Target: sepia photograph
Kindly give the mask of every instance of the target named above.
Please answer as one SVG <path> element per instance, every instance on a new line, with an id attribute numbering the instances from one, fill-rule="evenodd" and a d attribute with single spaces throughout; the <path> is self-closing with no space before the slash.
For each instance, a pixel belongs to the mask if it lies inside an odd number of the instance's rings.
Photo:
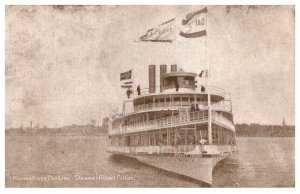
<path id="1" fill-rule="evenodd" d="M 295 5 L 5 5 L 5 188 L 204 188 L 295 188 Z"/>

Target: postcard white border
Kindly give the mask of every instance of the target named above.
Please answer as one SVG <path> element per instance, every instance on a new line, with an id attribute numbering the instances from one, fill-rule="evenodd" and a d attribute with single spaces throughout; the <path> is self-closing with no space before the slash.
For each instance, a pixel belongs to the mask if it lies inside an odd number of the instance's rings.
<path id="1" fill-rule="evenodd" d="M 0 13 L 1 17 L 0 23 L 1 28 L 0 33 L 1 42 L 0 51 L 1 66 L 0 71 L 0 91 L 1 95 L 0 106 L 2 110 L 0 112 L 0 120 L 2 131 L 0 134 L 2 140 L 2 144 L 0 147 L 1 162 L 0 171 L 1 192 L 6 193 L 49 193 L 58 192 L 63 193 L 67 192 L 78 193 L 119 193 L 142 194 L 151 194 L 154 192 L 169 192 L 173 194 L 201 192 L 204 193 L 220 193 L 224 194 L 231 193 L 268 193 L 266 192 L 275 193 L 300 193 L 299 188 L 299 169 L 297 163 L 299 160 L 299 143 L 297 140 L 298 132 L 297 132 L 300 121 L 298 112 L 299 110 L 299 104 L 297 100 L 299 96 L 299 92 L 297 88 L 299 85 L 299 67 L 296 65 L 299 57 L 299 39 L 296 37 L 295 74 L 296 72 L 296 90 L 295 94 L 296 106 L 295 124 L 296 128 L 296 142 L 295 140 L 296 147 L 295 151 L 296 177 L 296 188 L 219 188 L 149 188 L 151 189 L 143 188 L 68 188 L 40 189 L 32 188 L 34 189 L 22 188 L 5 188 L 5 131 L 4 133 L 5 125 L 5 5 L 16 5 L 20 4 L 39 5 L 59 4 L 68 5 L 75 4 L 79 5 L 81 4 L 90 5 L 99 4 L 97 5 L 110 4 L 114 5 L 117 4 L 122 5 L 127 4 L 142 5 L 177 5 L 181 4 L 185 5 L 192 4 L 215 5 L 231 5 L 233 4 L 252 5 L 256 4 L 261 5 L 296 5 L 295 10 L 296 8 L 296 36 L 299 30 L 299 13 L 297 13 L 297 5 L 299 1 L 293 0 L 294 1 L 288 0 L 241 0 L 237 1 L 231 0 L 201 0 L 197 1 L 193 0 L 151 0 L 153 1 L 147 0 L 142 1 L 134 0 L 128 0 L 124 1 L 120 0 L 109 0 L 104 1 L 88 0 L 84 1 L 54 0 L 51 1 L 47 0 L 43 1 L 31 0 L 17 0 L 13 1 L 5 1 L 1 3 Z"/>

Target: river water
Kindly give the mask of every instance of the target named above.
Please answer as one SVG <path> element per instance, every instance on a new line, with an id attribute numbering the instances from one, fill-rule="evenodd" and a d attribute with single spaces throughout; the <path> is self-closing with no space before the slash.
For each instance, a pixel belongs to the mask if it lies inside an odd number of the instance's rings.
<path id="1" fill-rule="evenodd" d="M 135 160 L 124 157 L 116 157 L 106 152 L 107 136 L 6 136 L 6 153 L 5 163 L 6 187 L 200 187 L 207 186 L 196 181 L 151 167 Z M 295 187 L 295 138 L 287 137 L 282 138 L 256 137 L 247 138 L 241 137 L 237 139 L 239 154 L 233 157 L 225 159 L 218 163 L 213 172 L 213 187 Z"/>

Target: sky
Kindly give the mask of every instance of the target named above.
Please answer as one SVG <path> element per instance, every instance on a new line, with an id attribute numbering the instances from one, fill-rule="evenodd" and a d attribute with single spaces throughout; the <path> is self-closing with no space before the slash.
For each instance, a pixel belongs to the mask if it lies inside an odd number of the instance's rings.
<path id="1" fill-rule="evenodd" d="M 56 127 L 74 124 L 86 124 L 92 119 L 100 121 L 109 115 L 111 111 L 117 107 L 121 108 L 122 101 L 125 97 L 125 91 L 120 89 L 119 74 L 132 68 L 135 81 L 143 88 L 148 87 L 148 65 L 153 64 L 176 64 L 185 71 L 192 71 L 198 73 L 206 67 L 206 62 L 210 64 L 211 85 L 223 88 L 231 94 L 234 118 L 235 123 L 281 124 L 284 117 L 287 124 L 295 125 L 295 13 L 294 6 L 208 6 L 208 16 L 207 37 L 177 41 L 170 43 L 136 42 L 147 30 L 175 17 L 180 22 L 186 14 L 203 8 L 205 6 L 6 6 L 5 17 L 6 26 L 5 37 L 5 101 L 6 127 L 29 126 L 30 121 L 41 126 Z M 205 58 L 205 47 L 208 52 Z"/>

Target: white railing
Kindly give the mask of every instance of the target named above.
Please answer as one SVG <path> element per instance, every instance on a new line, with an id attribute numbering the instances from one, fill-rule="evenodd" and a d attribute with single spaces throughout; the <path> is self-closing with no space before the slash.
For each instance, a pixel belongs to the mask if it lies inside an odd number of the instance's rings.
<path id="1" fill-rule="evenodd" d="M 218 87 L 212 86 L 204 86 L 205 90 L 204 92 L 202 90 L 201 92 L 201 87 L 197 87 L 195 90 L 198 94 L 198 92 L 200 93 L 208 93 L 208 89 L 210 92 L 210 94 L 214 95 L 218 95 L 224 97 L 226 99 L 230 99 L 230 93 L 224 91 L 226 90 L 223 89 Z"/>
<path id="2" fill-rule="evenodd" d="M 135 106 L 134 107 L 134 111 L 141 111 L 152 110 L 152 109 L 165 107 L 169 109 L 169 108 L 173 108 L 175 109 L 179 108 L 183 106 L 190 106 L 195 103 L 191 102 L 160 102 L 158 103 L 152 103 Z M 230 101 L 219 101 L 221 102 L 213 103 L 211 106 L 212 110 L 216 110 L 223 111 L 231 112 L 231 106 Z M 208 106 L 208 103 L 204 101 L 198 101 L 197 103 L 200 110 L 206 110 L 208 109 L 207 104 Z"/>
<path id="3" fill-rule="evenodd" d="M 183 123 L 187 123 L 195 121 L 203 120 L 207 118 L 207 115 L 205 115 L 204 111 L 195 112 L 185 115 L 166 117 L 161 119 L 153 120 L 152 120 L 148 122 L 144 122 L 132 124 L 125 127 L 125 131 L 128 132 L 134 132 L 144 130 L 142 131 L 160 127 L 174 126 L 174 125 Z"/>
<path id="4" fill-rule="evenodd" d="M 234 131 L 235 129 L 235 128 L 232 122 L 230 121 L 225 117 L 220 114 L 219 114 L 215 112 L 213 112 L 212 115 L 212 120 L 220 124 L 222 124 Z"/>
<path id="5" fill-rule="evenodd" d="M 141 122 L 125 126 L 119 126 L 119 128 L 114 128 L 111 132 L 110 134 L 129 133 L 135 132 L 139 132 L 156 129 L 157 128 L 161 128 L 165 127 L 172 126 L 172 127 L 178 125 L 187 124 L 195 122 L 202 121 L 206 120 L 208 117 L 207 112 L 201 111 L 195 111 L 197 112 L 192 112 L 185 114 L 175 116 L 167 117 L 161 119 L 151 120 L 147 122 Z M 233 131 L 235 129 L 233 123 L 219 113 L 213 112 L 212 115 L 212 120 L 229 128 Z"/>
<path id="6" fill-rule="evenodd" d="M 208 88 L 210 90 L 210 94 L 218 95 L 222 96 L 226 99 L 230 99 L 230 93 L 225 91 L 224 89 L 218 87 L 212 86 L 203 86 L 205 87 L 205 91 L 203 92 L 201 91 L 201 87 L 194 88 L 196 89 L 194 90 L 198 93 L 206 94 L 208 92 Z M 141 89 L 140 95 L 139 96 L 137 92 L 135 87 L 133 90 L 133 97 L 143 96 L 151 94 L 149 92 L 149 88 L 145 88 Z M 158 92 L 160 91 L 160 87 L 155 86 L 157 87 L 155 87 L 156 92 Z M 193 88 L 193 86 L 191 87 L 187 86 L 189 87 L 183 87 L 186 88 Z M 172 88 L 174 87 L 169 87 Z M 175 86 L 174 89 L 175 91 Z"/>
<path id="7" fill-rule="evenodd" d="M 165 145 L 161 146 L 112 146 L 108 147 L 108 151 L 114 152 L 127 153 L 137 153 L 135 154 L 142 153 L 146 153 L 151 154 L 155 153 L 160 154 L 175 154 L 186 153 L 192 151 L 194 148 L 195 150 L 196 145 L 178 145 L 174 146 L 168 145 Z"/>
<path id="8" fill-rule="evenodd" d="M 230 101 L 225 101 L 227 100 L 223 101 L 222 101 L 215 103 L 212 104 L 211 107 L 212 110 L 216 110 L 230 112 L 232 111 L 231 106 L 231 105 Z"/>
<path id="9" fill-rule="evenodd" d="M 162 119 L 151 120 L 147 122 L 141 122 L 125 126 L 119 126 L 119 128 L 116 128 L 112 130 L 112 134 L 119 133 L 138 132 L 142 131 L 146 131 L 152 129 L 170 126 L 173 126 L 181 124 L 190 123 L 192 122 L 199 121 L 207 119 L 207 112 L 201 111 L 198 111 L 194 112 L 188 113 L 184 115 L 180 115 L 162 118 Z"/>

